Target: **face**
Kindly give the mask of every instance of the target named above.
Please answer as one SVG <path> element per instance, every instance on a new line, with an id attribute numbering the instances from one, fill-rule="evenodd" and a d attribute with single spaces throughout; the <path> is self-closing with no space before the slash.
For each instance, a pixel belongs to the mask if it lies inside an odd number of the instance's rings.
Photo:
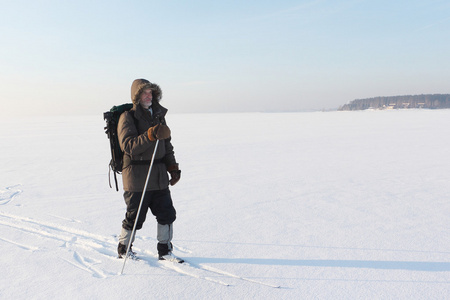
<path id="1" fill-rule="evenodd" d="M 152 102 L 152 90 L 148 88 L 149 89 L 144 89 L 141 93 L 139 103 L 146 109 L 147 109 L 151 106 Z"/>

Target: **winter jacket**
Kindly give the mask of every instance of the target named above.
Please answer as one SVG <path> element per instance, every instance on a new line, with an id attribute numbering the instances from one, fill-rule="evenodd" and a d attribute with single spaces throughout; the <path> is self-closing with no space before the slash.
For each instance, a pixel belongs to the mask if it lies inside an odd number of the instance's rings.
<path id="1" fill-rule="evenodd" d="M 156 145 L 156 141 L 151 141 L 148 136 L 147 130 L 159 123 L 167 125 L 164 118 L 168 110 L 159 104 L 159 94 L 154 95 L 152 105 L 153 114 L 143 108 L 136 99 L 143 88 L 137 87 L 138 91 L 134 90 L 132 85 L 132 92 L 133 108 L 128 112 L 124 112 L 119 119 L 118 130 L 118 135 L 120 146 L 124 153 L 124 167 L 122 172 L 123 186 L 124 190 L 130 192 L 142 192 L 144 187 L 151 159 Z M 169 177 L 167 172 L 167 168 L 177 165 L 170 137 L 164 140 L 159 140 L 159 144 L 155 154 L 155 158 L 147 188 L 147 190 L 162 190 L 168 188 L 169 182 Z"/>

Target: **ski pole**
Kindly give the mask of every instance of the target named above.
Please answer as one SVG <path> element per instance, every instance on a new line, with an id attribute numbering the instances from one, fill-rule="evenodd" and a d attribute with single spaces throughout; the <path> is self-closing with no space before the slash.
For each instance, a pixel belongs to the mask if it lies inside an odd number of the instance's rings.
<path id="1" fill-rule="evenodd" d="M 128 243 L 124 261 L 122 269 L 120 273 L 122 276 L 124 269 L 128 256 L 128 252 L 130 249 L 131 245 L 135 232 L 140 212 L 145 194 L 150 176 L 156 152 L 159 142 L 159 140 L 157 140 L 151 160 L 150 166 L 149 169 L 145 183 L 142 194 L 139 206 L 134 224 L 132 232 L 131 237 Z"/>

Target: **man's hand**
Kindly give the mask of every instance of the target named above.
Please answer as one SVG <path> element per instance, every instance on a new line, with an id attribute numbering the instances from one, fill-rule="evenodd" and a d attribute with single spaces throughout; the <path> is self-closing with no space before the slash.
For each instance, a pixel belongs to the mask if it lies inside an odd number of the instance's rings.
<path id="1" fill-rule="evenodd" d="M 169 182 L 172 186 L 176 184 L 180 179 L 181 175 L 181 172 L 178 167 L 178 164 L 176 164 L 168 167 L 168 171 L 171 176 L 171 178 Z"/>
<path id="2" fill-rule="evenodd" d="M 158 124 L 158 125 L 151 127 L 148 130 L 148 136 L 151 141 L 161 140 L 166 139 L 170 137 L 171 132 L 168 126 L 162 124 Z"/>

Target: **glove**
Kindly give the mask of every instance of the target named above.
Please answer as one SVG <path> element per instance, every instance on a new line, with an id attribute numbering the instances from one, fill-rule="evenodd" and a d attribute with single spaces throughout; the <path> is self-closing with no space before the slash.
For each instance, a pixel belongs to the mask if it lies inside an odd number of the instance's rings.
<path id="1" fill-rule="evenodd" d="M 166 139 L 170 137 L 171 132 L 168 126 L 162 124 L 158 124 L 158 125 L 151 127 L 148 130 L 148 136 L 151 142 L 152 141 L 161 140 Z"/>
<path id="2" fill-rule="evenodd" d="M 176 184 L 180 179 L 181 175 L 181 172 L 178 167 L 178 164 L 176 164 L 168 167 L 168 171 L 171 176 L 171 178 L 169 182 L 172 186 Z"/>

